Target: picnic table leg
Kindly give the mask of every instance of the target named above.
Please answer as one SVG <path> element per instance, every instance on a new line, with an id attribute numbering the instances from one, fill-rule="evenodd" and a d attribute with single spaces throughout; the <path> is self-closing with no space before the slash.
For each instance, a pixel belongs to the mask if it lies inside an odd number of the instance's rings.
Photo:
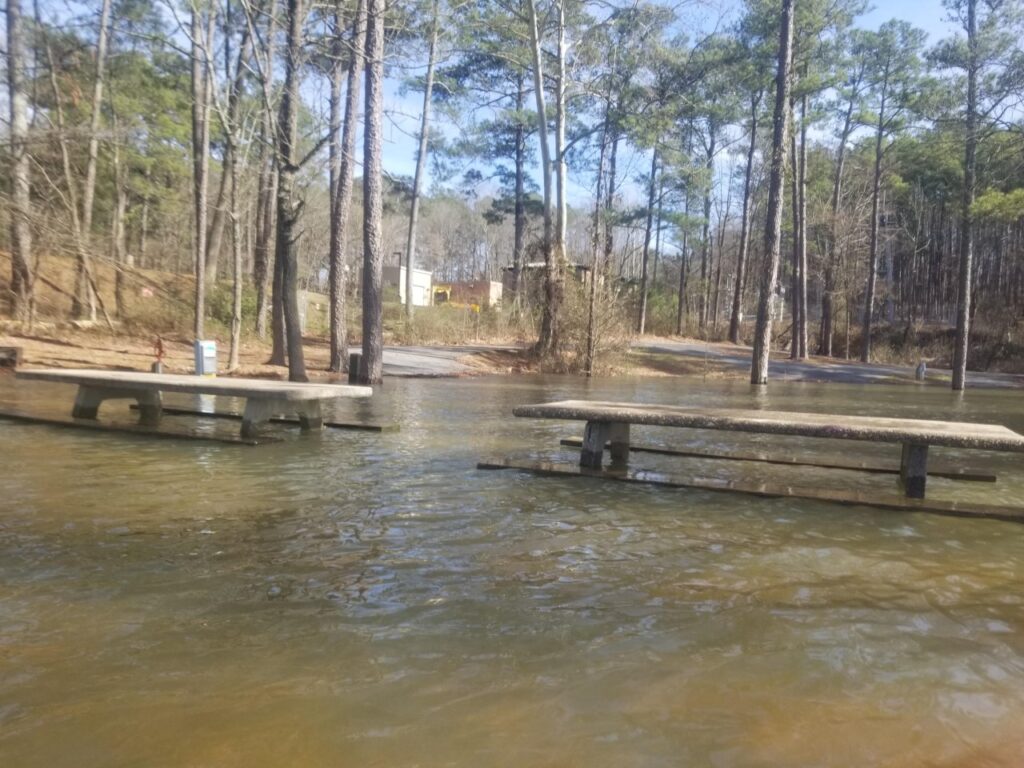
<path id="1" fill-rule="evenodd" d="M 320 400 L 297 402 L 297 408 L 301 431 L 305 432 L 323 429 L 323 422 L 321 404 Z"/>
<path id="2" fill-rule="evenodd" d="M 603 461 L 603 454 L 611 426 L 609 422 L 588 421 L 585 426 L 580 459 L 580 466 L 586 468 L 601 469 Z"/>
<path id="3" fill-rule="evenodd" d="M 246 402 L 241 429 L 241 437 L 250 439 L 257 437 L 261 426 L 267 423 L 274 414 L 274 401 L 262 398 L 255 398 L 249 397 Z"/>
<path id="4" fill-rule="evenodd" d="M 98 410 L 104 399 L 99 389 L 85 385 L 79 385 L 72 411 L 72 418 L 79 419 L 89 419 L 93 420 L 97 419 Z"/>
<path id="5" fill-rule="evenodd" d="M 630 440 L 630 423 L 615 422 L 610 424 L 609 433 L 611 462 L 613 466 L 624 467 L 628 465 Z"/>
<path id="6" fill-rule="evenodd" d="M 900 475 L 901 481 L 906 496 L 912 498 L 925 498 L 928 448 L 928 444 L 903 443 L 902 448 L 902 453 Z"/>
<path id="7" fill-rule="evenodd" d="M 160 391 L 148 391 L 139 393 L 137 400 L 140 415 L 139 422 L 141 424 L 154 426 L 159 424 L 162 414 L 162 399 Z"/>

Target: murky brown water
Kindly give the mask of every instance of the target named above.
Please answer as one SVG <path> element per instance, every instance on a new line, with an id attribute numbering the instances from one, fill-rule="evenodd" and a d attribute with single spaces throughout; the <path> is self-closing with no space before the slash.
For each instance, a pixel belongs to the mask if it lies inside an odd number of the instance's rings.
<path id="1" fill-rule="evenodd" d="M 371 405 L 347 404 L 338 413 L 402 422 L 397 434 L 337 432 L 254 448 L 121 437 L 0 423 L 0 766 L 871 766 L 1019 766 L 1024 758 L 1024 526 L 778 500 L 475 471 L 480 456 L 557 452 L 557 440 L 577 427 L 510 419 L 517 403 L 576 396 L 995 421 L 1024 430 L 1024 394 L 974 391 L 961 401 L 942 389 L 777 384 L 758 397 L 745 385 L 673 380 L 482 379 L 391 382 Z M 725 476 L 735 473 L 892 491 L 891 477 L 639 456 L 637 464 Z M 968 457 L 1004 474 L 997 486 L 957 484 L 962 497 L 1024 504 L 1024 477 L 1018 457 Z M 66 412 L 71 392 L 55 386 L 24 387 L 0 378 L 0 405 Z M 797 450 L 881 455 L 877 447 L 786 439 Z M 707 444 L 763 445 L 766 440 L 710 433 Z M 637 430 L 651 441 L 679 442 L 681 434 Z M 947 497 L 956 485 L 937 479 L 930 490 Z"/>

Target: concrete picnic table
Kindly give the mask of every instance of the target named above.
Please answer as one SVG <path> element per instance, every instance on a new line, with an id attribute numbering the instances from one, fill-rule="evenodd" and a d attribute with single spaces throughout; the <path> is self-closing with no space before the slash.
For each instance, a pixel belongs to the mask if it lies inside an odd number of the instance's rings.
<path id="1" fill-rule="evenodd" d="M 127 371 L 109 371 L 78 369 L 23 369 L 15 372 L 18 379 L 74 384 L 78 389 L 71 415 L 77 419 L 96 419 L 100 405 L 108 399 L 128 399 L 138 401 L 141 424 L 156 425 L 162 416 L 162 393 L 168 392 L 244 398 L 246 402 L 240 434 L 245 438 L 256 437 L 261 426 L 277 414 L 296 414 L 303 432 L 321 428 L 323 424 L 321 404 L 325 401 L 346 397 L 370 397 L 373 388 L 360 386 L 290 382 Z"/>
<path id="2" fill-rule="evenodd" d="M 519 417 L 586 421 L 580 460 L 580 467 L 601 469 L 606 444 L 610 442 L 612 463 L 624 464 L 629 460 L 630 424 L 735 431 L 901 444 L 900 477 L 907 497 L 924 499 L 927 476 L 928 448 L 934 446 L 999 451 L 1024 452 L 1024 436 L 1000 425 L 975 423 L 759 410 L 751 410 L 569 400 L 515 407 L 513 414 Z"/>

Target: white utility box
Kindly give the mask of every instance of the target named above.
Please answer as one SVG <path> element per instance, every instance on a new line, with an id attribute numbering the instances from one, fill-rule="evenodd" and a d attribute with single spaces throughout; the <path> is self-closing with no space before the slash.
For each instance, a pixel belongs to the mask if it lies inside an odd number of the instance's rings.
<path id="1" fill-rule="evenodd" d="M 196 375 L 205 376 L 216 376 L 217 370 L 217 349 L 215 341 L 205 340 L 196 340 L 194 343 L 194 355 L 195 371 Z"/>

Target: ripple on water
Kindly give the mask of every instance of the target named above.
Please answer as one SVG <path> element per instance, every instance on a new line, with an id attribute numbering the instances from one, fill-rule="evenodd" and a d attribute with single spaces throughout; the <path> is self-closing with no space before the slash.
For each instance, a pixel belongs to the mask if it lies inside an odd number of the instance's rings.
<path id="1" fill-rule="evenodd" d="M 680 387 L 673 381 L 582 382 L 554 379 L 391 382 L 371 405 L 339 405 L 337 415 L 402 421 L 399 433 L 329 432 L 248 450 L 0 425 L 0 753 L 10 765 L 324 765 L 807 765 L 1018 765 L 1024 762 L 1024 543 L 1015 526 L 797 502 L 474 471 L 476 458 L 497 453 L 554 452 L 572 427 L 507 419 L 514 404 L 578 395 L 658 401 L 752 405 L 749 387 L 723 382 Z M 933 417 L 951 405 L 944 391 L 776 385 L 757 406 L 898 414 L 907 405 Z M 1023 426 L 1019 401 L 1004 394 L 974 393 L 958 405 L 959 417 Z M 973 490 L 1013 502 L 1024 496 L 1024 479 L 1014 463 L 995 458 L 1000 483 Z M 773 476 L 775 469 L 694 462 L 692 471 L 713 476 Z M 831 472 L 811 480 L 891 490 L 888 479 Z M 678 445 L 679 435 L 638 429 L 644 439 Z M 788 470 L 793 483 L 810 482 L 806 470 Z M 730 442 L 715 434 L 703 442 L 717 448 Z"/>

